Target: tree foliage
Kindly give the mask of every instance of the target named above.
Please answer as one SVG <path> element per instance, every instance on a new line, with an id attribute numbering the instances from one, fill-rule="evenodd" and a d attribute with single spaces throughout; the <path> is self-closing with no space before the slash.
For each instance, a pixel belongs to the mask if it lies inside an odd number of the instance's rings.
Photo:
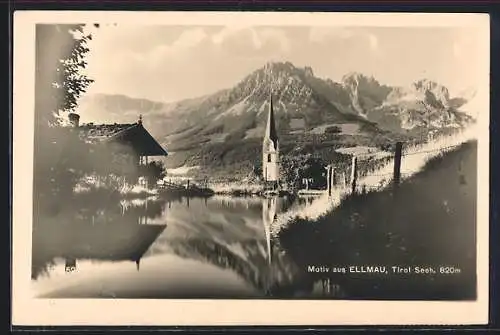
<path id="1" fill-rule="evenodd" d="M 34 194 L 42 197 L 46 195 L 58 198 L 67 196 L 72 190 L 76 182 L 85 172 L 86 160 L 81 158 L 90 151 L 87 144 L 80 140 L 78 134 L 70 129 L 61 127 L 64 115 L 75 110 L 78 100 L 92 82 L 84 73 L 86 65 L 85 58 L 88 51 L 87 42 L 93 37 L 84 34 L 84 25 L 63 25 L 41 24 L 36 26 L 36 58 L 35 97 Z"/>
<path id="2" fill-rule="evenodd" d="M 148 165 L 143 166 L 141 173 L 143 175 L 147 178 L 149 185 L 153 185 L 158 181 L 162 179 L 166 176 L 166 171 L 164 163 L 161 161 L 153 161 L 146 164 Z"/>
<path id="3" fill-rule="evenodd" d="M 283 156 L 281 160 L 280 167 L 281 178 L 280 179 L 290 187 L 294 188 L 298 188 L 302 186 L 302 179 L 311 179 L 310 187 L 315 188 L 320 188 L 326 186 L 326 172 L 325 168 L 327 164 L 320 158 L 309 155 L 298 155 L 294 156 Z"/>
<path id="4" fill-rule="evenodd" d="M 91 35 L 85 35 L 80 38 L 75 40 L 75 44 L 69 58 L 60 61 L 60 66 L 56 71 L 64 73 L 62 84 L 57 85 L 53 85 L 56 90 L 62 91 L 61 95 L 64 97 L 61 108 L 57 111 L 62 112 L 67 112 L 74 111 L 77 106 L 81 94 L 85 92 L 87 87 L 94 81 L 81 72 L 86 66 L 85 56 L 89 49 L 86 45 L 86 42 L 92 38 Z"/>
<path id="5" fill-rule="evenodd" d="M 83 72 L 87 65 L 85 59 L 89 50 L 87 43 L 93 38 L 90 34 L 85 34 L 85 28 L 84 24 L 72 25 L 63 25 L 41 24 L 36 27 L 36 72 L 35 106 L 38 126 L 48 126 L 57 125 L 64 114 L 74 111 L 78 104 L 78 100 L 93 81 Z"/>

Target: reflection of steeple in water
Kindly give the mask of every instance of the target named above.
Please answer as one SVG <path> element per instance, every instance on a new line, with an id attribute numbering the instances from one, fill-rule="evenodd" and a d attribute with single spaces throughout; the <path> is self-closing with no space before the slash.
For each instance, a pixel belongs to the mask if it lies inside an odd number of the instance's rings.
<path id="1" fill-rule="evenodd" d="M 268 262 L 270 265 L 272 261 L 271 254 L 272 256 L 271 235 L 271 226 L 277 217 L 278 197 L 267 197 L 263 199 L 262 208 L 262 217 L 265 231 L 265 235 L 267 247 L 268 257 Z"/>

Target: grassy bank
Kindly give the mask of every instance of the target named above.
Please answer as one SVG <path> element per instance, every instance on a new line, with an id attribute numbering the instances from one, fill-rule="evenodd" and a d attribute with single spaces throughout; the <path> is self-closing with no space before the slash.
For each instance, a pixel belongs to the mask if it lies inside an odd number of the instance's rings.
<path id="1" fill-rule="evenodd" d="M 352 298 L 424 299 L 447 298 L 471 299 L 475 297 L 476 268 L 476 192 L 477 142 L 468 142 L 445 155 L 436 157 L 427 162 L 422 171 L 412 176 L 396 189 L 352 195 L 343 200 L 336 209 L 321 216 L 315 221 L 297 217 L 279 233 L 280 243 L 304 270 L 310 265 L 348 266 L 354 265 L 419 266 L 433 266 L 438 270 L 440 266 L 453 266 L 460 269 L 460 273 L 451 275 L 400 275 L 374 276 L 326 275 L 345 289 Z M 317 275 L 318 279 L 325 276 Z"/>

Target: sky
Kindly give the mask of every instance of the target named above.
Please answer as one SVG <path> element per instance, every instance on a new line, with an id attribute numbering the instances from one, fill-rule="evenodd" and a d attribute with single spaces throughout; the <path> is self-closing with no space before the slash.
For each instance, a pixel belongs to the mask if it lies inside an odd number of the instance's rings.
<path id="1" fill-rule="evenodd" d="M 298 67 L 311 66 L 316 76 L 340 81 L 343 75 L 353 71 L 373 76 L 383 84 L 398 86 L 407 86 L 422 78 L 433 80 L 447 87 L 452 95 L 478 85 L 480 55 L 477 50 L 479 37 L 476 30 L 463 27 L 399 27 L 277 26 L 216 26 L 128 25 L 120 24 L 101 26 L 93 32 L 93 38 L 89 45 L 87 74 L 95 80 L 87 94 L 99 93 L 122 94 L 133 97 L 165 102 L 170 102 L 213 93 L 221 89 L 232 87 L 247 75 L 271 61 L 289 61 Z"/>

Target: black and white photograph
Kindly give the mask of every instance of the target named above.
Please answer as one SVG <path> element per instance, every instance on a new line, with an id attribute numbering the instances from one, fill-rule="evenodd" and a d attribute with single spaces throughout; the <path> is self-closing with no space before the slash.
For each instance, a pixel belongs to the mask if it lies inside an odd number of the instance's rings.
<path id="1" fill-rule="evenodd" d="M 129 314 L 146 315 L 149 303 L 184 301 L 196 304 L 210 303 L 207 312 L 216 313 L 218 301 L 231 305 L 243 302 L 251 315 L 252 305 L 278 302 L 290 309 L 298 302 L 305 314 L 308 304 L 323 303 L 316 323 L 343 322 L 330 314 L 345 315 L 360 309 L 348 303 L 379 303 L 368 309 L 398 311 L 397 303 L 429 303 L 428 316 L 439 320 L 439 303 L 458 303 L 456 316 L 477 318 L 487 316 L 487 261 L 489 133 L 489 17 L 470 14 L 460 15 L 380 14 L 316 13 L 258 13 L 225 13 L 141 14 L 49 13 L 16 17 L 19 39 L 14 41 L 14 197 L 13 242 L 15 283 L 24 301 L 45 305 L 52 322 L 57 316 L 50 308 L 58 305 L 65 317 L 80 322 L 85 314 L 63 304 L 116 301 L 98 313 L 121 304 L 141 303 Z M 279 319 L 301 323 L 296 310 Z M 442 320 L 450 323 L 450 310 L 443 308 Z M 266 320 L 272 320 L 274 307 L 267 308 Z M 187 304 L 175 313 L 192 313 Z"/>

